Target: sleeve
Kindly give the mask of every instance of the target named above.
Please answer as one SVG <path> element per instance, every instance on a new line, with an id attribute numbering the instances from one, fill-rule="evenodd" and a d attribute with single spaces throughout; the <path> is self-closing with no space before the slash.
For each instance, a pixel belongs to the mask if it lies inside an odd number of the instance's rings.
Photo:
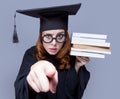
<path id="1" fill-rule="evenodd" d="M 72 67 L 71 69 L 70 67 L 70 71 L 69 69 L 66 77 L 65 90 L 67 91 L 65 91 L 68 99 L 77 99 L 77 88 L 79 79 L 76 71 L 74 67 Z"/>
<path id="2" fill-rule="evenodd" d="M 81 99 L 85 90 L 88 83 L 90 77 L 90 73 L 89 72 L 86 68 L 85 66 L 82 66 L 79 71 L 78 74 L 79 79 L 78 90 L 78 99 Z"/>
<path id="3" fill-rule="evenodd" d="M 79 69 L 78 74 L 76 71 L 74 66 L 75 62 L 75 57 L 72 57 L 72 59 L 71 63 L 72 67 L 71 68 L 67 74 L 66 83 L 66 91 L 67 95 L 69 98 L 70 99 L 81 99 L 88 83 L 90 77 L 90 73 L 89 72 L 86 68 L 87 67 L 83 66 Z"/>
<path id="4" fill-rule="evenodd" d="M 28 74 L 30 70 L 31 65 L 35 63 L 36 61 L 34 54 L 33 56 L 33 51 L 29 49 L 29 50 L 26 51 L 24 55 L 22 63 L 18 74 L 16 79 L 14 83 L 15 91 L 15 99 L 30 99 L 29 96 L 30 91 L 27 89 L 29 89 L 28 86 L 26 79 L 26 77 Z M 33 95 L 36 93 L 34 92 L 31 93 L 35 93 Z"/>

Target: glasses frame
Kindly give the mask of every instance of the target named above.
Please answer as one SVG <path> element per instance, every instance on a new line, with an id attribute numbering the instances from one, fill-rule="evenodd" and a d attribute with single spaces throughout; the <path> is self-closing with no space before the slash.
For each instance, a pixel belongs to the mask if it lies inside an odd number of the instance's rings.
<path id="1" fill-rule="evenodd" d="M 55 38 L 55 40 L 57 43 L 61 43 L 65 42 L 66 39 L 65 34 L 61 34 L 63 36 L 64 36 L 64 41 L 63 42 L 59 42 L 57 39 L 57 38 L 60 34 L 55 35 L 57 36 L 55 37 L 52 36 L 53 35 L 47 34 L 43 36 L 42 37 L 42 41 L 45 43 L 51 43 Z M 44 37 L 48 35 L 51 36 L 52 39 L 50 40 L 52 41 L 46 42 L 44 39 Z"/>

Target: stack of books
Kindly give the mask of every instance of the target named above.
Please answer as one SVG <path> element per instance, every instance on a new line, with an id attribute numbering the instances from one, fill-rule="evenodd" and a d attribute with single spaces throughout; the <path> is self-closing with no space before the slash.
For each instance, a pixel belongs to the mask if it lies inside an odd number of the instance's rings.
<path id="1" fill-rule="evenodd" d="M 106 43 L 107 35 L 96 34 L 86 33 L 75 33 L 75 31 L 72 35 L 72 38 L 71 42 L 72 46 L 71 48 L 70 55 L 79 56 L 91 57 L 98 58 L 105 58 L 105 54 L 111 54 L 110 48 L 110 44 L 111 43 L 107 42 Z"/>

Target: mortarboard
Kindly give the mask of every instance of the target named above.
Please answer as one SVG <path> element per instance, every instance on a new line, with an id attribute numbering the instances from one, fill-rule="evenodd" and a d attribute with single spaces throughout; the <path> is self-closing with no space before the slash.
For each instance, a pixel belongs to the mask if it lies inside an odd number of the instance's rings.
<path id="1" fill-rule="evenodd" d="M 68 27 L 68 16 L 71 15 L 75 15 L 81 6 L 81 3 L 77 3 L 79 4 L 74 4 L 68 5 L 58 6 L 43 8 L 38 8 L 23 10 L 16 10 L 16 12 L 29 16 L 37 18 L 40 18 L 40 32 L 44 31 L 45 30 L 60 29 L 66 29 L 67 31 Z"/>

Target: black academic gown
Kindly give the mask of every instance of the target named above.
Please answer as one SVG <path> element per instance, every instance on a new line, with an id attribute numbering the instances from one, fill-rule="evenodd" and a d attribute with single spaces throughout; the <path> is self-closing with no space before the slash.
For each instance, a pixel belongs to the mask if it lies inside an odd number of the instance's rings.
<path id="1" fill-rule="evenodd" d="M 16 99 L 81 99 L 83 95 L 85 89 L 87 85 L 90 75 L 90 73 L 86 70 L 85 66 L 83 66 L 80 68 L 78 73 L 76 73 L 74 66 L 75 61 L 75 57 L 71 57 L 71 61 L 70 59 L 71 64 L 71 68 L 68 70 L 61 70 L 57 69 L 58 73 L 58 82 L 59 80 L 57 87 L 55 95 L 54 93 L 53 95 L 50 91 L 45 93 L 43 92 L 37 93 L 30 88 L 27 82 L 26 78 L 30 70 L 30 68 L 33 64 L 37 62 L 37 60 L 35 56 L 35 51 L 36 51 L 35 47 L 32 47 L 26 51 L 24 56 L 23 59 L 19 72 L 14 84 L 15 86 L 15 95 Z M 49 55 L 48 56 L 47 60 L 53 63 L 56 68 L 57 68 L 58 65 L 56 64 L 59 64 L 59 61 Z"/>

